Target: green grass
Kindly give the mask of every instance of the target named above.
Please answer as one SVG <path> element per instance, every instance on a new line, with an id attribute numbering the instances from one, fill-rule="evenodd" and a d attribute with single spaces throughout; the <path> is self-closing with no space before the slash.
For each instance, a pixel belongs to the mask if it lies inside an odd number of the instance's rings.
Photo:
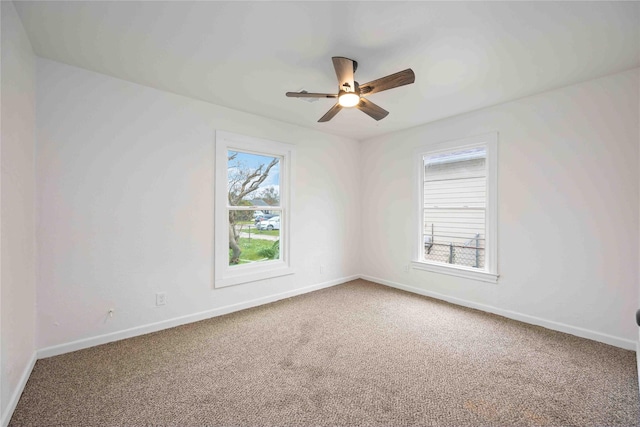
<path id="1" fill-rule="evenodd" d="M 274 241 L 258 239 L 239 238 L 239 244 L 242 251 L 240 258 L 240 264 L 244 264 L 248 261 L 256 261 L 267 260 L 269 259 L 259 254 L 260 251 L 265 250 L 272 248 Z M 232 250 L 229 250 L 229 259 L 231 259 Z"/>
<path id="2" fill-rule="evenodd" d="M 251 235 L 257 234 L 260 235 L 279 236 L 279 230 L 258 230 L 252 227 L 251 230 Z M 244 233 L 249 231 L 247 229 L 243 229 Z"/>

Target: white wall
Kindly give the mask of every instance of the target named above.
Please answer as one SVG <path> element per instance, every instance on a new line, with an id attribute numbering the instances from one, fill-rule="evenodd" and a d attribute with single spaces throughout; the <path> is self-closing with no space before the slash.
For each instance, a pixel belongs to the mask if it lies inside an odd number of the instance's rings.
<path id="1" fill-rule="evenodd" d="M 638 329 L 638 338 L 636 342 L 636 355 L 638 371 L 638 378 L 640 384 L 640 326 Z M 637 265 L 638 271 L 638 279 L 637 281 L 638 285 L 638 303 L 636 309 L 640 309 L 640 249 L 639 252 L 639 257 Z M 637 135 L 639 147 L 640 147 L 640 126 L 639 126 Z M 638 110 L 638 116 L 637 118 L 639 124 L 640 122 L 640 107 Z M 640 98 L 640 84 L 637 89 L 639 100 Z M 639 246 L 640 244 L 640 234 L 639 236 Z M 640 181 L 639 183 L 639 192 L 640 190 Z M 639 165 L 640 163 L 640 156 L 639 158 Z M 639 156 L 640 154 L 640 148 L 639 150 Z"/>
<path id="2" fill-rule="evenodd" d="M 552 91 L 362 142 L 362 203 L 364 232 L 361 239 L 363 273 L 367 276 L 462 302 L 607 342 L 634 348 L 638 336 L 633 318 L 638 300 L 639 173 L 638 150 L 639 69 Z M 402 268 L 410 261 L 411 252 L 413 199 L 412 170 L 412 151 L 415 147 L 490 132 L 499 131 L 499 228 L 498 257 L 500 278 L 497 285 L 416 270 L 405 273 Z"/>
<path id="3" fill-rule="evenodd" d="M 35 56 L 12 2 L 1 1 L 0 5 L 1 11 L 1 60 L 2 65 L 1 84 L 1 144 L 0 203 L 1 207 L 0 222 L 0 325 L 1 331 L 0 374 L 0 413 L 3 425 L 7 423 L 34 362 L 36 329 L 35 322 L 35 165 Z"/>
<path id="4" fill-rule="evenodd" d="M 48 355 L 71 349 L 64 345 L 80 339 L 79 347 L 100 342 L 91 338 L 118 332 L 117 337 L 144 332 L 143 326 L 181 317 L 185 321 L 207 316 L 222 308 L 353 276 L 359 273 L 359 142 L 223 108 L 43 59 L 37 61 L 38 238 L 38 347 Z M 213 196 L 214 130 L 223 130 L 297 145 L 293 190 L 291 256 L 296 275 L 213 290 Z M 155 292 L 167 292 L 168 305 L 155 307 Z M 114 318 L 107 318 L 108 309 L 115 308 Z M 320 275 L 320 263 L 326 267 Z"/>

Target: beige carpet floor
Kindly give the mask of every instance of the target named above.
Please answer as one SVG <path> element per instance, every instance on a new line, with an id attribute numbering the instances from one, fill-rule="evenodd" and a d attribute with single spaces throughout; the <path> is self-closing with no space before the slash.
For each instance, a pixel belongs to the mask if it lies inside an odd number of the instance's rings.
<path id="1" fill-rule="evenodd" d="M 11 420 L 10 426 L 348 426 L 638 426 L 639 402 L 635 353 L 617 348 L 359 280 L 346 284 L 220 317 L 38 361 Z"/>

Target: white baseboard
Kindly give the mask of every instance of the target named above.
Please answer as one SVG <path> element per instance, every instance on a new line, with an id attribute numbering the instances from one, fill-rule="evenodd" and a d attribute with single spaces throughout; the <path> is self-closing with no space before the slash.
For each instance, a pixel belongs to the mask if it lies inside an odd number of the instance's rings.
<path id="1" fill-rule="evenodd" d="M 357 279 L 360 275 L 354 275 L 333 280 L 281 293 L 205 311 L 166 320 L 111 333 L 39 349 L 37 353 L 37 359 L 50 357 L 120 340 L 129 338 L 207 319 L 254 307 L 333 286 Z"/>
<path id="2" fill-rule="evenodd" d="M 2 415 L 1 422 L 1 427 L 7 427 L 14 412 L 24 389 L 34 367 L 37 360 L 37 356 L 35 352 L 34 352 L 31 359 L 25 368 L 23 372 L 17 385 L 16 389 L 12 395 L 5 411 Z"/>
<path id="3" fill-rule="evenodd" d="M 526 323 L 544 327 L 553 330 L 600 342 L 625 349 L 629 350 L 636 351 L 636 341 L 630 340 L 577 327 L 524 314 L 462 299 L 387 280 L 365 275 L 360 275 L 362 279 L 425 296 L 449 302 L 458 305 L 476 309 Z"/>

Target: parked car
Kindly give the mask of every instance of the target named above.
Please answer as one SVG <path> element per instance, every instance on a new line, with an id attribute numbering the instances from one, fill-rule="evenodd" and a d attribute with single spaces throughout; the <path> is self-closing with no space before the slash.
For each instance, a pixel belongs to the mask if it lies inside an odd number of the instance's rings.
<path id="1" fill-rule="evenodd" d="M 254 220 L 258 218 L 260 216 L 264 215 L 263 211 L 259 210 L 253 212 L 253 216 Z"/>
<path id="2" fill-rule="evenodd" d="M 260 230 L 279 230 L 280 228 L 280 216 L 273 216 L 270 219 L 261 221 L 257 224 L 257 228 Z"/>
<path id="3" fill-rule="evenodd" d="M 254 218 L 256 226 L 262 221 L 264 221 L 270 219 L 277 215 L 271 214 L 262 214 L 260 215 L 254 217 Z"/>

